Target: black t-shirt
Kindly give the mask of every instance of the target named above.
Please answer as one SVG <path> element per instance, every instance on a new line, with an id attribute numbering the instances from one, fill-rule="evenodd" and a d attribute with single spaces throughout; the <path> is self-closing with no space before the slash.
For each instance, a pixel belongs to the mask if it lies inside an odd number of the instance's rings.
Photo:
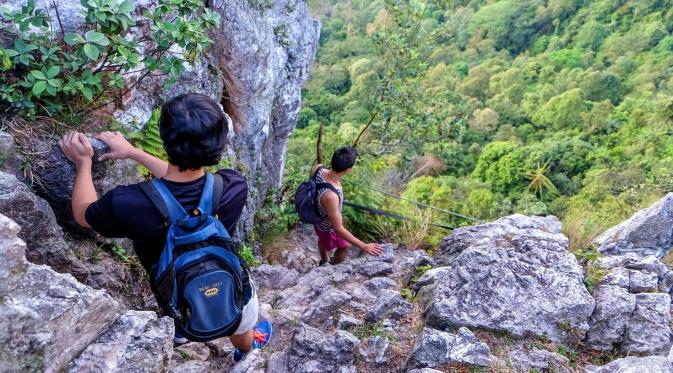
<path id="1" fill-rule="evenodd" d="M 167 228 L 161 215 L 142 191 L 138 184 L 119 186 L 109 191 L 86 209 L 85 218 L 88 224 L 97 232 L 106 237 L 125 237 L 133 240 L 134 249 L 142 264 L 148 271 L 159 259 L 166 240 Z M 233 235 L 247 198 L 248 188 L 245 177 L 232 170 L 224 169 L 217 172 L 223 177 L 223 192 L 219 204 L 218 215 L 220 220 L 229 233 Z M 205 176 L 191 182 L 175 182 L 162 179 L 166 186 L 186 211 L 191 212 L 198 206 L 205 180 Z"/>

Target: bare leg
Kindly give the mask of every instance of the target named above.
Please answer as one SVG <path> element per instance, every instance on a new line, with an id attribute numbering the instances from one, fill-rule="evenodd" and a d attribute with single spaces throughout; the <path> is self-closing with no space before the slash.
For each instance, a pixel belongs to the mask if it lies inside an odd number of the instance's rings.
<path id="1" fill-rule="evenodd" d="M 322 263 L 323 262 L 328 262 L 330 258 L 329 257 L 330 254 L 329 251 L 324 248 L 323 247 L 323 246 L 319 244 L 319 250 Z"/>
<path id="2" fill-rule="evenodd" d="M 341 263 L 346 259 L 348 251 L 348 247 L 344 247 L 346 248 L 339 248 L 337 249 L 335 254 L 332 258 L 330 262 L 332 264 L 337 264 Z"/>
<path id="3" fill-rule="evenodd" d="M 253 329 L 250 330 L 242 334 L 229 336 L 230 341 L 234 347 L 239 349 L 241 352 L 245 353 L 249 352 L 252 348 L 253 342 Z"/>

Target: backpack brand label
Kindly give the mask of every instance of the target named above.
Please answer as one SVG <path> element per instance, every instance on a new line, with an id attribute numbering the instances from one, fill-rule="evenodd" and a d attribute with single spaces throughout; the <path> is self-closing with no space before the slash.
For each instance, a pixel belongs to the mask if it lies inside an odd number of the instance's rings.
<path id="1" fill-rule="evenodd" d="M 219 292 L 219 288 L 222 284 L 222 282 L 219 282 L 208 285 L 199 288 L 199 291 L 203 293 L 205 297 L 210 297 L 214 296 Z"/>

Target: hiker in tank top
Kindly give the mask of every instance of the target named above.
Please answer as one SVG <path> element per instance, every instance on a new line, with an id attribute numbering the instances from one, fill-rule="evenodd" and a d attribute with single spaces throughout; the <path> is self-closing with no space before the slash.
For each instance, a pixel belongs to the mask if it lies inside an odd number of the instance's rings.
<path id="1" fill-rule="evenodd" d="M 343 147 L 336 150 L 332 157 L 330 169 L 324 168 L 322 164 L 315 167 L 312 173 L 319 182 L 329 183 L 335 187 L 336 193 L 329 189 L 320 189 L 318 198 L 319 202 L 318 211 L 321 221 L 313 227 L 318 237 L 318 244 L 321 258 L 319 264 L 321 266 L 327 263 L 336 264 L 343 262 L 346 257 L 349 243 L 372 255 L 380 255 L 383 251 L 381 245 L 374 243 L 367 244 L 360 240 L 344 227 L 341 211 L 343 207 L 344 194 L 341 184 L 341 178 L 352 170 L 357 157 L 357 151 L 352 147 Z M 332 251 L 336 251 L 331 258 Z"/>

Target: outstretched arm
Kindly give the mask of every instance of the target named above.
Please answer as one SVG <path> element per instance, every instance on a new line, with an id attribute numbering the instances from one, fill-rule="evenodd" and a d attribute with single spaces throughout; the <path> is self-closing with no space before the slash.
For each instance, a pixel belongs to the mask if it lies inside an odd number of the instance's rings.
<path id="1" fill-rule="evenodd" d="M 155 177 L 161 178 L 166 174 L 168 167 L 168 162 L 159 159 L 135 147 L 130 143 L 118 132 L 102 132 L 96 136 L 96 138 L 106 143 L 110 148 L 110 152 L 103 154 L 99 160 L 114 159 L 123 159 L 130 158 L 146 167 Z"/>
<path id="2" fill-rule="evenodd" d="M 58 142 L 67 158 L 71 160 L 76 165 L 76 173 L 72 196 L 72 207 L 73 215 L 78 224 L 84 227 L 90 227 L 85 218 L 85 213 L 88 206 L 97 200 L 97 195 L 94 187 L 91 170 L 94 151 L 88 139 L 84 134 L 72 131 L 66 135 Z"/>
<path id="3" fill-rule="evenodd" d="M 320 200 L 321 204 L 325 209 L 333 229 L 335 230 L 336 234 L 348 242 L 366 252 L 373 255 L 380 255 L 383 251 L 382 247 L 379 244 L 373 243 L 366 244 L 345 228 L 339 206 L 339 198 L 337 194 L 330 191 L 331 192 L 324 193 Z"/>

